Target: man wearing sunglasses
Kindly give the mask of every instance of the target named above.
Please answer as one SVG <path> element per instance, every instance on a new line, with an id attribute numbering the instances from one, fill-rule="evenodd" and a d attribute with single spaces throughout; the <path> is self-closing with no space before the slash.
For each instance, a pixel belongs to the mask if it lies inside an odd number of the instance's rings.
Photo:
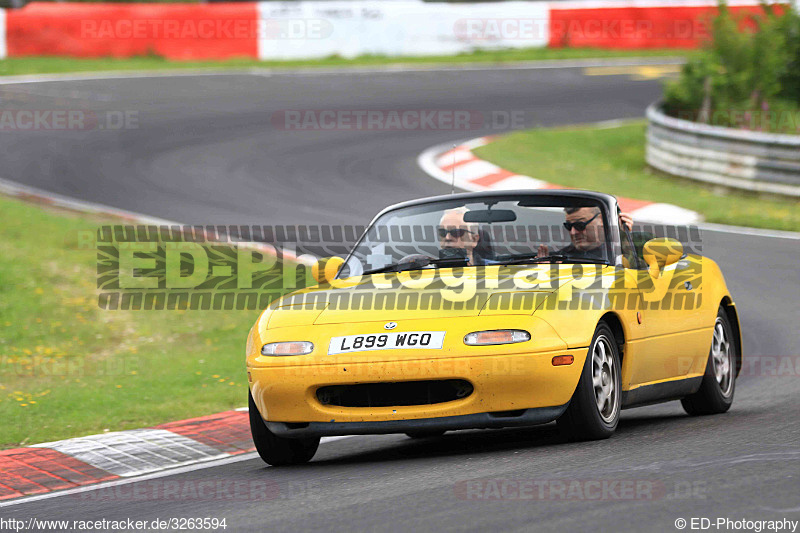
<path id="1" fill-rule="evenodd" d="M 465 250 L 468 260 L 468 265 L 475 265 L 477 264 L 474 252 L 480 240 L 480 235 L 478 225 L 474 223 L 468 223 L 464 222 L 464 215 L 469 209 L 462 207 L 446 211 L 440 220 L 437 232 L 440 244 L 440 248 L 445 249 L 449 248 Z"/>
<path id="2" fill-rule="evenodd" d="M 571 244 L 555 253 L 598 259 L 605 259 L 604 245 L 606 241 L 605 230 L 600 208 L 596 207 L 570 207 L 565 209 L 565 219 L 564 226 L 570 234 Z M 619 213 L 619 223 L 630 231 L 633 225 L 633 220 L 629 213 Z M 549 255 L 549 247 L 541 243 L 536 254 L 542 258 Z"/>

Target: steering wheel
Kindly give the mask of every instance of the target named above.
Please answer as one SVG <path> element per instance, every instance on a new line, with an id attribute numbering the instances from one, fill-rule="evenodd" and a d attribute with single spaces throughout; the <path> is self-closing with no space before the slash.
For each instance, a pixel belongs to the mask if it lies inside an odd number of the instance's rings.
<path id="1" fill-rule="evenodd" d="M 400 259 L 399 263 L 417 263 L 421 266 L 427 266 L 433 258 L 429 256 L 422 254 L 410 254 Z"/>

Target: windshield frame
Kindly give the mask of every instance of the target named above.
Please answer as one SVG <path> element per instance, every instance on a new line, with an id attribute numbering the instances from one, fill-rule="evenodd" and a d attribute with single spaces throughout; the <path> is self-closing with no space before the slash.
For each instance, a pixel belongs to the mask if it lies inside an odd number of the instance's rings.
<path id="1" fill-rule="evenodd" d="M 387 207 L 375 215 L 365 230 L 349 251 L 337 273 L 334 279 L 339 279 L 342 272 L 349 263 L 358 248 L 369 234 L 376 222 L 389 213 L 407 208 L 439 203 L 446 204 L 455 202 L 476 203 L 486 199 L 496 202 L 501 201 L 514 201 L 521 202 L 528 198 L 534 203 L 552 203 L 555 208 L 566 199 L 570 202 L 578 202 L 582 200 L 598 203 L 600 208 L 604 225 L 606 229 L 606 259 L 601 263 L 611 266 L 615 266 L 615 259 L 621 255 L 620 229 L 618 223 L 619 208 L 615 197 L 608 194 L 591 191 L 570 189 L 541 191 L 531 190 L 512 190 L 454 194 L 431 197 L 404 202 Z M 464 268 L 477 268 L 477 265 Z M 614 213 L 613 218 L 609 213 Z"/>

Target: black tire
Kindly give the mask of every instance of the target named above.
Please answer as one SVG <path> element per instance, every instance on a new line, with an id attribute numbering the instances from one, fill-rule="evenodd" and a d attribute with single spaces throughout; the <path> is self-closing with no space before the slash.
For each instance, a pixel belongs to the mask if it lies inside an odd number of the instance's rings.
<path id="1" fill-rule="evenodd" d="M 320 437 L 296 438 L 284 438 L 274 435 L 266 426 L 256 406 L 251 394 L 248 392 L 249 402 L 249 418 L 252 436 L 257 452 L 264 461 L 273 466 L 280 466 L 306 463 L 311 460 L 319 447 Z"/>
<path id="2" fill-rule="evenodd" d="M 615 431 L 620 417 L 621 397 L 621 372 L 619 347 L 612 331 L 606 323 L 600 322 L 596 328 L 578 384 L 566 411 L 557 421 L 558 428 L 563 436 L 573 441 L 608 439 Z M 602 411 L 599 404 L 602 400 Z"/>
<path id="3" fill-rule="evenodd" d="M 715 323 L 711 346 L 705 371 L 700 388 L 697 392 L 682 399 L 681 403 L 684 409 L 688 414 L 693 416 L 719 414 L 728 411 L 732 404 L 735 390 L 736 366 L 739 355 L 738 343 L 733 335 L 733 330 L 725 310 L 720 306 Z M 723 353 L 723 342 L 725 347 Z"/>
<path id="4" fill-rule="evenodd" d="M 412 439 L 418 439 L 439 437 L 445 434 L 445 430 L 441 430 L 427 431 L 422 430 L 418 431 L 405 432 L 407 436 Z"/>

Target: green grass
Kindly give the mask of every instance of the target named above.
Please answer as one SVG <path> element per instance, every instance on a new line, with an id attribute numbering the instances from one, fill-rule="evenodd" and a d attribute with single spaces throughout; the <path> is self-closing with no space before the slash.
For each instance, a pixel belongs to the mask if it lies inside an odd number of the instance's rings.
<path id="1" fill-rule="evenodd" d="M 374 66 L 410 64 L 414 65 L 455 63 L 508 63 L 524 61 L 626 57 L 685 57 L 697 52 L 684 50 L 664 49 L 627 51 L 586 48 L 564 49 L 532 48 L 518 50 L 480 51 L 452 56 L 405 57 L 363 56 L 352 59 L 333 57 L 321 59 L 285 61 L 260 61 L 246 58 L 221 61 L 172 61 L 157 57 L 147 56 L 128 58 L 99 58 L 95 59 L 60 57 L 31 57 L 0 60 L 0 75 L 14 75 L 101 71 L 189 69 L 293 68 L 310 67 Z"/>
<path id="2" fill-rule="evenodd" d="M 97 250 L 79 248 L 79 232 L 119 221 L 50 210 L 0 196 L 0 366 L 0 447 L 4 448 L 122 429 L 143 427 L 169 421 L 209 414 L 246 405 L 247 385 L 244 367 L 244 349 L 247 334 L 259 312 L 253 311 L 105 311 L 97 306 Z"/>
<path id="3" fill-rule="evenodd" d="M 644 160 L 646 124 L 643 120 L 612 128 L 601 128 L 587 126 L 529 130 L 508 135 L 474 151 L 477 155 L 511 171 L 563 186 L 596 190 L 630 198 L 675 204 L 701 213 L 708 222 L 793 231 L 800 231 L 800 201 L 731 191 L 665 175 L 648 168 Z"/>

